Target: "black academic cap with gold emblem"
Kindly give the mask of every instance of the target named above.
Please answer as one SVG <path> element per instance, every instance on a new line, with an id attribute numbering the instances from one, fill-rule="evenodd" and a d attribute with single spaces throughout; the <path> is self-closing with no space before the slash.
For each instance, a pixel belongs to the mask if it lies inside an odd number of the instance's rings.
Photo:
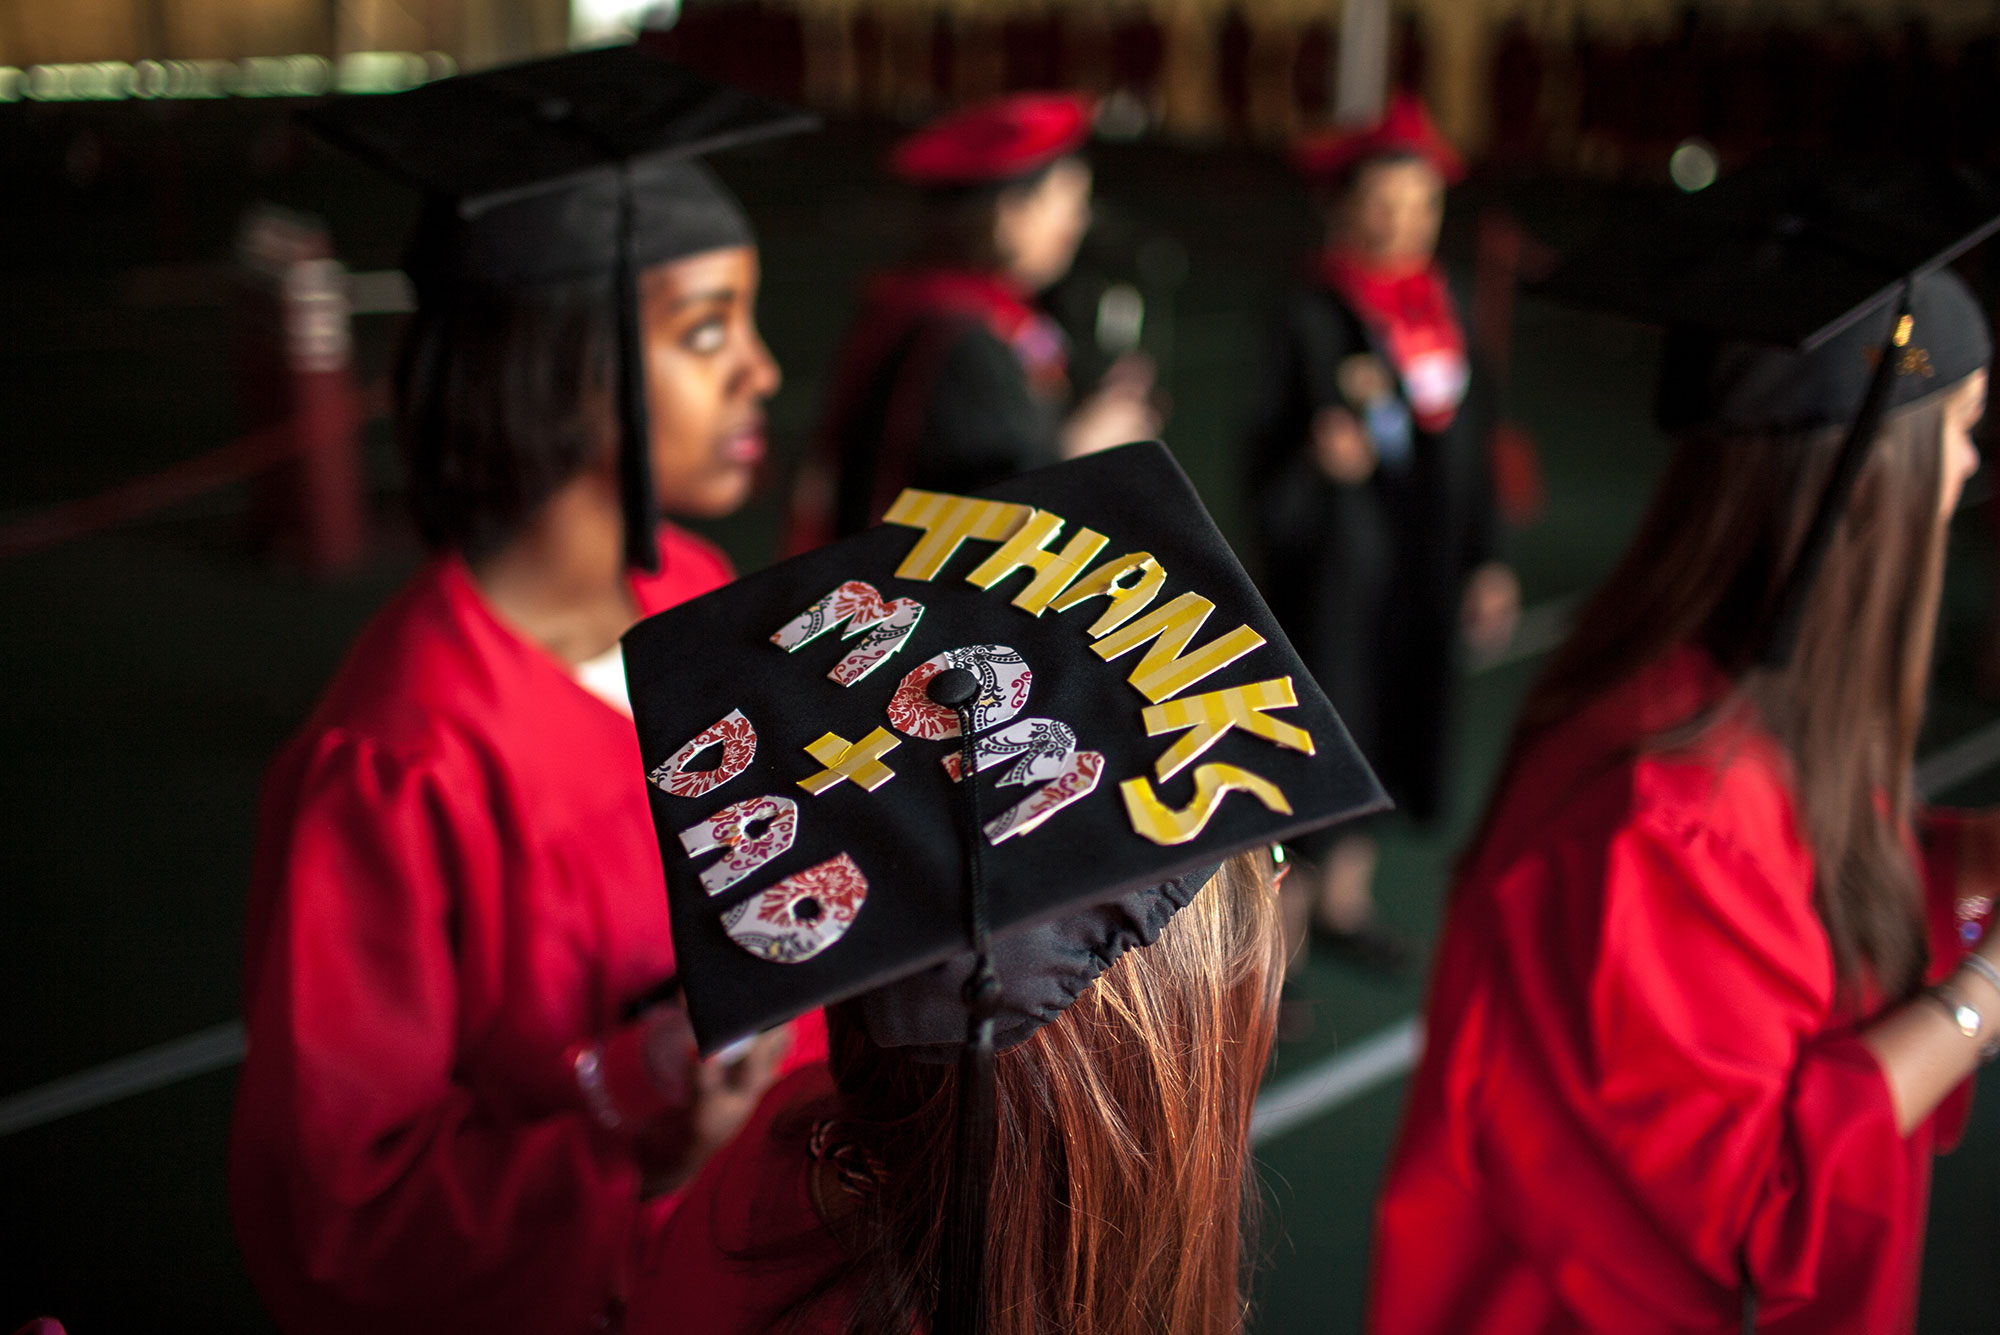
<path id="1" fill-rule="evenodd" d="M 657 562 L 637 288 L 639 270 L 705 251 L 754 244 L 752 229 L 728 191 L 696 160 L 700 155 L 812 127 L 814 117 L 690 73 L 639 48 L 614 46 L 441 80 L 395 95 L 341 97 L 302 114 L 314 132 L 425 192 L 427 202 L 404 264 L 425 301 L 449 301 L 458 290 L 516 291 L 601 277 L 614 286 L 618 313 L 620 458 L 628 560 L 650 570 Z"/>
<path id="2" fill-rule="evenodd" d="M 1758 658 L 1767 667 L 1788 662 L 1809 590 L 1884 414 L 1944 388 L 1988 364 L 1993 352 L 1987 322 L 1967 287 L 1945 266 L 2000 227 L 2000 178 L 1986 171 L 1915 164 L 1857 164 L 1787 157 L 1752 166 L 1691 197 L 1665 193 L 1632 202 L 1540 286 L 1548 295 L 1667 327 L 1656 412 L 1665 430 L 1752 434 L 1844 426 L 1848 431 L 1816 516 L 1763 635 Z"/>

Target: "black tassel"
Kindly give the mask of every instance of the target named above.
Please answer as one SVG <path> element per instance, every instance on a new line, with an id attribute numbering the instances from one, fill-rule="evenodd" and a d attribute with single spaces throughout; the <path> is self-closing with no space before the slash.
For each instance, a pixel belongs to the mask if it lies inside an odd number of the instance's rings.
<path id="1" fill-rule="evenodd" d="M 939 1273 L 940 1289 L 933 1335 L 977 1335 L 986 1327 L 986 1254 L 988 1210 L 997 1138 L 997 1094 L 994 1075 L 993 1018 L 1001 987 L 986 957 L 981 955 L 966 991 L 972 1018 L 958 1067 L 958 1100 L 952 1173 L 948 1189 L 944 1249 Z M 988 997 L 982 1016 L 981 996 Z"/>
<path id="2" fill-rule="evenodd" d="M 1899 335 L 1910 312 L 1912 282 L 1905 279 L 1895 311 L 1889 340 L 1884 344 L 1861 407 L 1842 443 L 1833 469 L 1803 541 L 1781 587 L 1755 655 L 1755 665 L 1780 672 L 1789 666 L 1802 626 L 1807 601 L 1888 405 L 1890 390 L 1901 368 Z"/>
<path id="3" fill-rule="evenodd" d="M 424 406 L 422 415 L 414 424 L 418 449 L 437 460 L 447 496 L 456 488 L 461 494 L 452 517 L 455 526 L 461 526 L 472 508 L 464 469 L 450 447 L 450 423 L 452 415 L 447 397 L 451 389 L 452 349 L 456 348 L 462 325 L 459 294 L 440 285 L 437 290 L 448 294 L 434 298 L 438 319 L 431 338 L 419 349 L 419 360 L 412 369 L 413 386 Z M 426 533 L 425 538 L 434 540 L 434 535 Z"/>
<path id="4" fill-rule="evenodd" d="M 638 269 L 634 251 L 635 199 L 627 172 L 621 188 L 615 301 L 617 318 L 618 461 L 626 562 L 629 567 L 657 573 L 659 562 L 656 534 L 657 516 L 650 465 L 650 438 Z"/>
<path id="5" fill-rule="evenodd" d="M 988 1210 L 997 1140 L 997 1094 L 994 1072 L 994 1023 L 1003 989 L 989 958 L 990 933 L 982 853 L 984 835 L 980 815 L 972 707 L 978 697 L 977 679 L 963 669 L 949 669 L 934 678 L 929 689 L 932 699 L 957 711 L 961 731 L 960 783 L 965 817 L 965 925 L 975 964 L 963 991 L 968 1013 L 967 1039 L 959 1061 L 952 1172 L 947 1191 L 945 1229 L 939 1265 L 939 1288 L 930 1335 L 978 1335 L 986 1329 L 986 1262 Z"/>

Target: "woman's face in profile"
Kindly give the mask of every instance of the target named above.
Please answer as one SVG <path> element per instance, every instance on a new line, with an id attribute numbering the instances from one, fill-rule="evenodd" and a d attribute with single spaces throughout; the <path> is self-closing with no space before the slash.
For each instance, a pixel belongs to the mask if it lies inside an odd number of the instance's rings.
<path id="1" fill-rule="evenodd" d="M 651 426 L 651 457 L 655 494 L 661 509 L 669 514 L 710 519 L 733 512 L 746 500 L 766 449 L 763 403 L 779 388 L 780 371 L 756 328 L 755 309 L 760 273 L 756 248 L 744 246 L 706 252 L 646 269 L 640 287 Z"/>
<path id="2" fill-rule="evenodd" d="M 1945 403 L 1943 417 L 1943 456 L 1941 511 L 1947 517 L 1954 511 L 1967 481 L 1980 466 L 1980 454 L 1971 436 L 1984 415 L 1987 395 L 1988 372 L 1982 369 L 1965 378 L 1951 392 Z"/>

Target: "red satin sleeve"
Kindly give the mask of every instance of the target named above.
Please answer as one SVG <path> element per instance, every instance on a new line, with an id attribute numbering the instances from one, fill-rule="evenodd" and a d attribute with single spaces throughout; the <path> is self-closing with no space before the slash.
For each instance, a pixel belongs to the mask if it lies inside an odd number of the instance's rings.
<path id="1" fill-rule="evenodd" d="M 798 1070 L 772 1086 L 739 1135 L 705 1164 L 667 1226 L 648 1240 L 637 1262 L 626 1325 L 628 1335 L 846 1335 L 859 1296 L 854 1278 L 840 1276 L 846 1256 L 813 1207 L 809 1182 L 811 1164 L 796 1123 L 834 1092 L 824 1065 Z"/>
<path id="2" fill-rule="evenodd" d="M 1746 1271 L 1768 1320 L 1809 1301 L 1870 1303 L 1883 1267 L 1914 1265 L 1926 1180 L 1896 1125 L 1887 1084 L 1872 1057 L 1850 1032 L 1821 1033 L 1831 1006 L 1832 971 L 1826 939 L 1800 882 L 1694 819 L 1678 825 L 1669 814 L 1640 816 L 1609 834 L 1560 842 L 1504 871 L 1492 888 L 1490 963 L 1500 974 L 1482 989 L 1448 1077 L 1469 1104 L 1463 1151 L 1502 1230 L 1523 1248 L 1584 1328 L 1614 1330 L 1644 1311 L 1662 1328 L 1710 1328 L 1734 1311 Z"/>
<path id="3" fill-rule="evenodd" d="M 583 1331 L 604 1311 L 637 1209 L 637 1170 L 581 1108 L 526 1121 L 504 1118 L 461 1081 L 454 1062 L 468 1018 L 460 1014 L 454 958 L 464 915 L 482 912 L 474 887 L 502 885 L 499 837 L 464 775 L 443 764 L 409 760 L 330 734 L 304 762 L 286 832 L 259 856 L 262 894 L 253 912 L 246 1000 L 248 1041 L 231 1144 L 231 1192 L 244 1258 L 281 1325 L 292 1331 L 487 1329 Z"/>

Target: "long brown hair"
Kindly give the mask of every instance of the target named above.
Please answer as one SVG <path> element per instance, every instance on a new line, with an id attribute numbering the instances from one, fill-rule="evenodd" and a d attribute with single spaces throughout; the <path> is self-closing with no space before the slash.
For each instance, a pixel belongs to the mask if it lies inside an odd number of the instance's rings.
<path id="1" fill-rule="evenodd" d="M 1890 416 L 1873 442 L 1845 515 L 1811 592 L 1794 657 L 1782 672 L 1756 666 L 1757 640 L 1826 482 L 1843 432 L 1840 428 L 1754 437 L 1693 434 L 1679 442 L 1633 546 L 1582 612 L 1569 641 L 1532 690 L 1516 730 L 1514 756 L 1540 734 L 1679 645 L 1699 643 L 1736 682 L 1738 688 L 1722 703 L 1649 743 L 1672 750 L 1736 708 L 1750 708 L 1790 755 L 1794 798 L 1817 867 L 1815 899 L 1842 986 L 1851 992 L 1869 980 L 1896 996 L 1920 984 L 1927 953 L 1916 874 L 1901 838 L 1913 804 L 1912 771 L 1941 589 L 1944 527 L 1940 513 L 1943 410 L 1947 389 Z"/>
<path id="2" fill-rule="evenodd" d="M 1256 1088 L 1267 1063 L 1283 967 L 1268 858 L 1250 853 L 1232 858 L 1148 948 L 1128 951 L 1060 1017 L 996 1060 L 998 1149 L 988 1228 L 989 1328 L 993 1335 L 1233 1335 L 1244 1327 L 1245 1213 L 1252 1203 L 1248 1132 Z M 849 1011 L 829 1013 L 842 1128 L 883 1167 L 880 1184 L 838 1228 L 851 1264 L 826 1285 L 862 1295 L 848 1328 L 860 1335 L 904 1335 L 923 1326 L 935 1296 L 954 1113 L 955 1067 L 921 1063 L 870 1043 Z"/>

